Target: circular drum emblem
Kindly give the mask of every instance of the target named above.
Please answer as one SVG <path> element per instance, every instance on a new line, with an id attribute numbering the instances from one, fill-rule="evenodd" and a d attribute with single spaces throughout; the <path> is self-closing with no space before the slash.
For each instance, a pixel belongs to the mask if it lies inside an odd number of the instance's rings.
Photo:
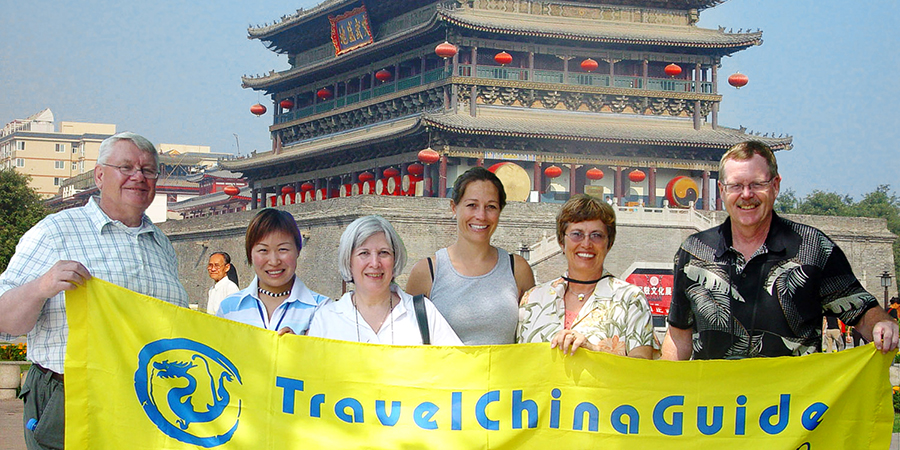
<path id="1" fill-rule="evenodd" d="M 242 383 L 236 366 L 215 349 L 198 342 L 181 338 L 160 340 L 144 345 L 139 354 L 138 368 L 134 375 L 136 395 L 148 417 L 166 435 L 183 442 L 208 448 L 217 446 L 228 442 L 237 428 L 241 411 L 241 400 L 233 396 L 231 390 Z"/>

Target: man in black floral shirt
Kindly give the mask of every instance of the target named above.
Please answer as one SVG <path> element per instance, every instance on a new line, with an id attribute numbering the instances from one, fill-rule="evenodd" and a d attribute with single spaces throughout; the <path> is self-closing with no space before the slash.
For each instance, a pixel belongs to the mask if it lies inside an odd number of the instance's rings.
<path id="1" fill-rule="evenodd" d="M 885 353 L 898 347 L 898 323 L 887 315 L 874 297 L 864 289 L 854 275 L 845 255 L 835 243 L 819 230 L 781 218 L 772 210 L 781 184 L 775 157 L 766 145 L 755 140 L 736 145 L 723 155 L 719 168 L 719 188 L 729 217 L 722 225 L 690 236 L 682 245 L 675 257 L 675 276 L 672 301 L 668 318 L 669 329 L 662 347 L 662 358 L 671 360 L 700 359 L 734 359 L 763 356 L 802 355 L 820 351 L 822 320 L 825 315 L 834 316 L 859 329 L 864 337 Z"/>

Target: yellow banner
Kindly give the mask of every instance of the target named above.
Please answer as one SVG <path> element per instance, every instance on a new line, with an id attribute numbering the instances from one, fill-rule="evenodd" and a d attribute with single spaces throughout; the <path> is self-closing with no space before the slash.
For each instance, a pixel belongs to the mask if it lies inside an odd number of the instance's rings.
<path id="1" fill-rule="evenodd" d="M 66 295 L 70 330 L 66 361 L 66 448 L 182 449 L 187 448 L 246 449 L 250 448 L 515 449 L 579 448 L 628 449 L 841 449 L 888 448 L 891 439 L 892 407 L 888 370 L 892 355 L 881 355 L 872 345 L 833 354 L 735 361 L 681 362 L 645 361 L 580 350 L 573 356 L 563 356 L 547 344 L 459 347 L 396 347 L 333 341 L 302 336 L 286 336 L 177 307 L 95 279 Z"/>

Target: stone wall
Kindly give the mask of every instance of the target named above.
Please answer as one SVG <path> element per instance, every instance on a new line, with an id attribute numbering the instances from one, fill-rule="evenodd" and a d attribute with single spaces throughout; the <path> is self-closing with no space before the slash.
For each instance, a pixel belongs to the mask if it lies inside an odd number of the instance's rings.
<path id="1" fill-rule="evenodd" d="M 409 270 L 415 262 L 454 241 L 456 234 L 456 222 L 451 215 L 449 199 L 413 197 L 357 196 L 278 207 L 293 213 L 306 240 L 298 262 L 298 275 L 313 290 L 331 297 L 340 295 L 344 287 L 336 265 L 339 238 L 345 227 L 356 218 L 370 214 L 381 214 L 393 224 L 403 239 L 409 255 L 409 262 L 397 281 L 404 287 Z M 245 287 L 254 276 L 244 249 L 244 232 L 255 211 L 162 223 L 160 227 L 169 237 L 178 253 L 180 277 L 193 302 L 205 309 L 207 289 L 212 285 L 205 268 L 211 252 L 226 251 L 231 255 L 239 274 L 241 287 Z M 642 215 L 619 212 L 616 241 L 604 264 L 614 275 L 621 275 L 635 262 L 671 266 L 679 245 L 688 235 L 724 220 L 724 212 L 700 212 L 708 218 L 706 223 L 697 221 L 677 223 L 644 219 Z M 867 289 L 881 299 L 883 294 L 878 275 L 893 267 L 892 243 L 895 236 L 889 232 L 883 219 L 849 218 L 817 216 L 788 216 L 793 220 L 816 226 L 833 238 L 847 254 L 856 273 Z M 561 204 L 512 202 L 504 210 L 492 243 L 513 253 L 523 244 L 531 245 L 555 235 L 555 216 Z M 566 263 L 563 254 L 556 252 L 542 258 L 531 260 L 537 281 L 542 282 L 558 276 L 565 270 Z M 892 296 L 897 292 L 895 282 L 890 291 Z"/>

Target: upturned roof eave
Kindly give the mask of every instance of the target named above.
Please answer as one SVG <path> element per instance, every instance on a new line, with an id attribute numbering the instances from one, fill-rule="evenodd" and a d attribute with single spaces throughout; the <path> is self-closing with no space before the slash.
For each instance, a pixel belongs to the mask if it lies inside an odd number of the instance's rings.
<path id="1" fill-rule="evenodd" d="M 245 172 L 274 164 L 282 164 L 338 151 L 358 145 L 366 145 L 387 140 L 391 140 L 417 132 L 422 128 L 421 113 L 410 117 L 402 118 L 386 123 L 378 124 L 347 131 L 344 137 L 338 136 L 327 136 L 299 142 L 279 153 L 267 152 L 252 158 L 223 162 L 222 167 L 229 170 Z"/>
<path id="2" fill-rule="evenodd" d="M 363 58 L 372 53 L 380 51 L 421 35 L 427 34 L 438 26 L 436 16 L 427 22 L 394 35 L 385 40 L 372 43 L 344 55 L 318 62 L 308 66 L 298 67 L 281 72 L 275 72 L 259 77 L 252 77 L 242 76 L 242 89 L 265 90 L 270 93 L 268 89 L 275 88 L 278 84 L 292 81 L 314 72 L 327 69 L 337 64 L 345 63 L 349 59 L 341 58 L 341 56 L 351 56 L 355 59 Z"/>
<path id="3" fill-rule="evenodd" d="M 711 30 L 707 31 L 720 33 L 724 36 L 731 36 L 739 39 L 733 42 L 716 42 L 708 37 L 689 38 L 686 33 L 684 39 L 676 39 L 654 38 L 648 32 L 640 37 L 617 37 L 596 33 L 592 34 L 585 32 L 527 29 L 523 21 L 518 30 L 500 23 L 491 24 L 489 18 L 482 17 L 480 21 L 473 18 L 468 18 L 451 10 L 437 10 L 437 19 L 453 26 L 475 31 L 499 34 L 535 37 L 550 39 L 588 41 L 588 42 L 623 45 L 683 47 L 692 48 L 734 50 L 725 54 L 733 53 L 762 43 L 762 31 L 748 33 L 728 34 L 721 31 Z"/>
<path id="4" fill-rule="evenodd" d="M 708 125 L 695 132 L 693 136 L 687 136 L 679 138 L 647 137 L 629 137 L 617 136 L 613 133 L 603 133 L 577 132 L 561 130 L 531 131 L 516 130 L 513 126 L 487 126 L 481 121 L 472 120 L 468 125 L 458 125 L 442 119 L 440 114 L 422 116 L 422 125 L 448 132 L 477 136 L 497 136 L 530 139 L 541 139 L 562 140 L 616 144 L 688 147 L 702 147 L 726 150 L 738 142 L 750 140 L 760 140 L 774 150 L 790 150 L 792 146 L 792 137 L 770 137 L 748 134 L 743 131 L 721 126 L 714 130 Z M 722 140 L 722 133 L 729 135 L 732 139 Z M 550 120 L 545 123 L 556 123 Z"/>

